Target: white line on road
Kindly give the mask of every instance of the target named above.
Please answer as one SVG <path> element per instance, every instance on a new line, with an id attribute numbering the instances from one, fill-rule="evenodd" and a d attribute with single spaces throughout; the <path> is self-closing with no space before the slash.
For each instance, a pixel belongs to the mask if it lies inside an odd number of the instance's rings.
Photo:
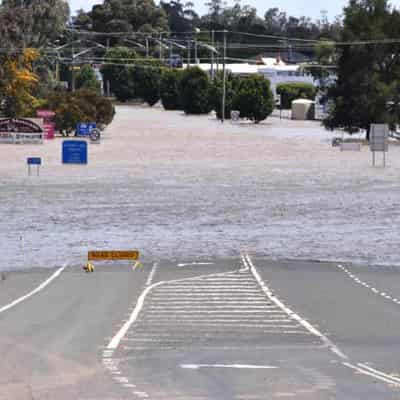
<path id="1" fill-rule="evenodd" d="M 400 386 L 400 383 L 398 382 L 389 375 L 379 372 L 381 371 L 373 370 L 370 368 L 367 369 L 362 367 L 363 364 L 358 364 L 358 366 L 351 364 L 347 362 L 343 362 L 342 364 L 347 367 L 356 371 L 364 375 L 370 376 L 374 378 L 389 384 L 396 386 Z"/>
<path id="2" fill-rule="evenodd" d="M 151 271 L 146 282 L 146 286 L 150 286 L 151 285 L 155 274 L 158 267 L 158 263 L 154 263 Z"/>
<path id="3" fill-rule="evenodd" d="M 366 282 L 362 280 L 350 272 L 347 268 L 342 265 L 339 264 L 338 267 L 340 269 L 351 279 L 357 283 L 363 286 L 368 289 L 375 294 L 376 294 L 398 305 L 400 305 L 400 300 L 391 296 L 384 292 L 379 290 Z"/>
<path id="4" fill-rule="evenodd" d="M 189 369 L 210 368 L 223 368 L 244 369 L 276 369 L 280 368 L 276 366 L 264 365 L 257 365 L 237 364 L 181 364 L 180 367 L 184 369 Z"/>
<path id="5" fill-rule="evenodd" d="M 249 267 L 251 272 L 268 298 L 273 302 L 288 315 L 293 319 L 300 323 L 301 325 L 311 333 L 320 338 L 325 345 L 336 355 L 343 359 L 348 360 L 348 358 L 336 345 L 332 343 L 330 339 L 324 335 L 318 330 L 308 322 L 295 313 L 289 308 L 273 294 L 269 287 L 265 284 L 248 254 L 244 256 L 242 256 L 243 263 Z"/>
<path id="6" fill-rule="evenodd" d="M 117 349 L 122 339 L 126 334 L 130 328 L 136 321 L 144 305 L 144 302 L 148 294 L 155 288 L 162 285 L 169 283 L 178 283 L 181 281 L 186 281 L 197 280 L 211 275 L 204 275 L 196 277 L 170 281 L 167 282 L 163 281 L 158 282 L 149 286 L 143 291 L 139 297 L 136 305 L 130 317 L 111 340 L 107 346 L 107 349 L 112 350 Z M 214 276 L 223 276 L 232 274 L 232 272 L 222 273 L 214 274 Z"/>
<path id="7" fill-rule="evenodd" d="M 23 296 L 4 306 L 0 308 L 0 313 L 2 313 L 14 307 L 24 301 L 28 299 L 41 291 L 46 287 L 55 279 L 62 273 L 67 266 L 67 262 L 64 265 L 55 272 L 46 280 L 42 283 L 36 288 L 30 292 Z"/>
<path id="8" fill-rule="evenodd" d="M 208 262 L 193 262 L 191 263 L 181 263 L 176 266 L 181 267 L 190 266 L 199 265 L 214 265 L 214 263 Z"/>

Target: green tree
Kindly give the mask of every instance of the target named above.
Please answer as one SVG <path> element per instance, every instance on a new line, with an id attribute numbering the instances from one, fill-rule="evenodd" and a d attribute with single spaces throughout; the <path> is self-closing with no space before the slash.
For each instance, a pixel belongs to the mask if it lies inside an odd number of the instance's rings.
<path id="1" fill-rule="evenodd" d="M 274 100 L 272 92 L 270 88 L 270 82 L 262 76 L 257 75 L 242 79 L 239 84 L 233 103 L 233 107 L 240 112 L 240 116 L 243 118 L 247 118 L 257 123 L 258 123 L 264 120 L 272 113 L 274 106 Z"/>
<path id="2" fill-rule="evenodd" d="M 103 65 L 102 70 L 104 81 L 110 83 L 110 87 L 112 92 L 118 100 L 124 102 L 135 98 L 134 72 L 134 65 L 137 59 L 137 54 L 133 50 L 126 47 L 114 47 L 107 51 L 105 58 L 105 65 Z"/>
<path id="3" fill-rule="evenodd" d="M 292 101 L 301 98 L 312 100 L 314 100 L 316 95 L 316 88 L 313 84 L 297 82 L 295 83 L 282 83 L 277 85 L 276 92 L 281 95 L 281 103 L 283 109 L 290 109 L 291 107 Z"/>
<path id="4" fill-rule="evenodd" d="M 330 129 L 342 128 L 349 132 L 357 131 L 361 128 L 367 130 L 367 138 L 369 138 L 369 128 L 371 123 L 386 123 L 393 124 L 399 121 L 400 87 L 400 48 L 396 45 L 388 43 L 374 43 L 374 41 L 400 36 L 400 15 L 398 11 L 392 8 L 386 0 L 351 0 L 348 6 L 344 11 L 344 25 L 341 40 L 350 42 L 373 41 L 367 44 L 356 44 L 342 47 L 339 53 L 336 84 L 328 90 L 328 96 L 331 101 L 329 116 L 324 124 Z"/>
<path id="5" fill-rule="evenodd" d="M 207 74 L 198 67 L 187 68 L 182 74 L 179 86 L 179 89 L 181 96 L 182 107 L 186 114 L 207 114 L 212 110 L 213 104 L 210 98 L 211 88 L 210 80 Z"/>
<path id="6" fill-rule="evenodd" d="M 147 29 L 163 31 L 168 30 L 168 24 L 166 15 L 160 6 L 157 6 L 153 0 L 104 0 L 103 4 L 94 6 L 90 14 L 92 21 L 94 31 L 103 32 L 131 32 L 142 31 Z"/>
<path id="7" fill-rule="evenodd" d="M 29 47 L 36 48 L 53 44 L 63 33 L 69 18 L 70 11 L 67 1 L 61 0 L 28 0 L 24 1 L 16 0 L 3 0 L 0 9 L 0 35 L 2 39 L 2 47 L 5 42 L 7 46 L 14 47 Z"/>
<path id="8" fill-rule="evenodd" d="M 182 108 L 180 100 L 179 86 L 182 73 L 180 70 L 174 69 L 168 69 L 163 72 L 161 79 L 160 91 L 160 95 L 163 106 L 166 110 L 178 110 Z"/>
<path id="9" fill-rule="evenodd" d="M 86 64 L 80 70 L 76 77 L 76 88 L 79 89 L 91 89 L 96 91 L 100 91 L 101 85 L 96 76 L 96 74 L 94 70 L 90 65 Z"/>

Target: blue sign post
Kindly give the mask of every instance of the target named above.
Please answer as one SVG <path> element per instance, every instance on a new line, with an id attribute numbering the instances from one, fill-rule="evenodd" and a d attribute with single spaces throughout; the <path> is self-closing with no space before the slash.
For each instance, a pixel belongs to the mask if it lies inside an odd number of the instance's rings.
<path id="1" fill-rule="evenodd" d="M 37 166 L 37 176 L 39 176 L 40 168 L 41 164 L 42 166 L 42 161 L 40 157 L 29 157 L 28 159 L 27 157 L 28 173 L 30 177 L 31 175 L 31 166 L 33 165 Z"/>
<path id="2" fill-rule="evenodd" d="M 77 136 L 90 136 L 91 132 L 97 127 L 96 123 L 78 123 L 77 126 Z"/>
<path id="3" fill-rule="evenodd" d="M 62 147 L 62 164 L 88 164 L 88 146 L 86 141 L 78 140 L 64 140 Z"/>

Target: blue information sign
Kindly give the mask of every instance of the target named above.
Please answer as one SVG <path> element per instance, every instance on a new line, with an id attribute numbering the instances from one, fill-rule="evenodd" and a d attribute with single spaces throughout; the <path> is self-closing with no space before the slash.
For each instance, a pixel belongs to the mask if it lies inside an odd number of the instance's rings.
<path id="1" fill-rule="evenodd" d="M 31 157 L 27 159 L 27 164 L 30 165 L 39 165 L 39 167 L 42 163 L 42 162 L 41 158 L 37 157 Z"/>
<path id="2" fill-rule="evenodd" d="M 77 136 L 89 136 L 93 129 L 96 129 L 97 126 L 96 123 L 78 123 L 77 126 Z"/>
<path id="3" fill-rule="evenodd" d="M 62 160 L 63 164 L 88 164 L 88 147 L 86 141 L 76 140 L 64 140 L 62 148 Z"/>

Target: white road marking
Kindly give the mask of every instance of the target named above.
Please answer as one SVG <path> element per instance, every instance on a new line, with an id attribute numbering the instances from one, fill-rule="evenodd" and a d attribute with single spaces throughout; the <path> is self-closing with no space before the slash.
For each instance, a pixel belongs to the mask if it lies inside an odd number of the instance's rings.
<path id="1" fill-rule="evenodd" d="M 332 343 L 330 339 L 323 334 L 317 329 L 304 319 L 287 307 L 283 302 L 279 300 L 277 296 L 273 294 L 269 287 L 265 284 L 258 272 L 251 259 L 249 255 L 244 255 L 246 256 L 242 256 L 243 263 L 248 266 L 251 272 L 268 298 L 273 302 L 281 309 L 290 317 L 298 322 L 306 329 L 311 333 L 320 338 L 325 345 L 336 355 L 343 359 L 348 360 L 348 358 L 336 345 Z"/>
<path id="2" fill-rule="evenodd" d="M 347 367 L 356 371 L 364 375 L 370 376 L 374 378 L 389 384 L 400 387 L 400 383 L 398 382 L 390 376 L 379 371 L 375 370 L 371 370 L 371 368 L 366 368 L 362 367 L 362 364 L 358 364 L 358 366 L 351 364 L 347 362 L 343 362 L 342 364 Z"/>
<path id="3" fill-rule="evenodd" d="M 0 308 L 0 313 L 2 313 L 16 306 L 22 302 L 37 294 L 45 288 L 64 271 L 68 264 L 66 262 L 64 265 L 55 272 L 46 280 L 42 283 L 36 288 L 30 292 L 23 296 L 4 306 Z"/>
<path id="4" fill-rule="evenodd" d="M 373 368 L 366 364 L 359 363 L 358 366 L 365 369 L 380 375 L 386 378 L 391 379 L 398 383 L 400 386 L 400 378 L 397 377 L 383 372 Z"/>
<path id="5" fill-rule="evenodd" d="M 211 368 L 223 368 L 244 369 L 276 369 L 280 368 L 276 366 L 264 365 L 258 365 L 238 364 L 181 364 L 180 367 L 184 369 L 190 369 Z"/>
<path id="6" fill-rule="evenodd" d="M 151 285 L 155 274 L 158 267 L 158 263 L 154 263 L 151 271 L 146 282 L 146 286 L 150 286 Z"/>
<path id="7" fill-rule="evenodd" d="M 214 265 L 214 263 L 208 262 L 193 262 L 191 263 L 181 263 L 176 266 L 181 267 L 190 266 L 199 265 Z"/>
<path id="8" fill-rule="evenodd" d="M 367 282 L 363 281 L 358 277 L 351 273 L 347 268 L 340 264 L 338 266 L 339 270 L 340 269 L 349 277 L 354 281 L 368 289 L 375 294 L 388 300 L 396 304 L 400 304 L 400 301 L 396 298 L 390 295 L 385 292 L 381 291 L 367 283 Z"/>
<path id="9" fill-rule="evenodd" d="M 130 317 L 127 321 L 110 341 L 108 345 L 106 349 L 113 350 L 117 349 L 122 339 L 126 334 L 130 328 L 136 321 L 144 305 L 144 302 L 148 294 L 155 288 L 164 284 L 177 283 L 184 280 L 185 281 L 195 280 L 203 278 L 210 275 L 204 275 L 200 276 L 165 282 L 166 281 L 161 281 L 156 283 L 149 286 L 142 292 L 132 313 Z M 228 275 L 233 273 L 231 271 L 226 273 L 220 273 L 214 275 L 216 276 L 223 276 Z"/>

